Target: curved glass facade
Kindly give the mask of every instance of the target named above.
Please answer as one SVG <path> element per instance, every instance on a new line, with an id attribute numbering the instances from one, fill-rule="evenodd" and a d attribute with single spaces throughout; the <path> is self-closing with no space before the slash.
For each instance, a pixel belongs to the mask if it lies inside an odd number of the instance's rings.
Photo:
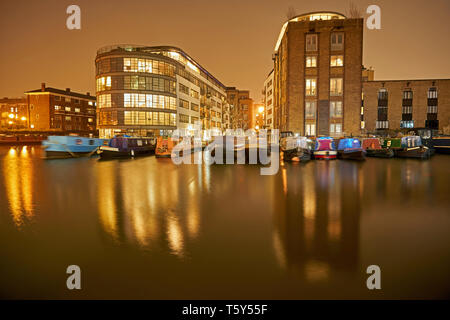
<path id="1" fill-rule="evenodd" d="M 222 128 L 223 109 L 225 102 L 225 86 L 216 79 L 185 53 L 179 49 L 171 47 L 151 47 L 122 45 L 102 48 L 97 52 L 96 63 L 96 86 L 99 135 L 104 138 L 109 138 L 117 134 L 126 134 L 134 136 L 153 136 L 170 134 L 174 129 L 191 128 L 195 121 L 201 121 L 203 129 L 216 128 Z"/>

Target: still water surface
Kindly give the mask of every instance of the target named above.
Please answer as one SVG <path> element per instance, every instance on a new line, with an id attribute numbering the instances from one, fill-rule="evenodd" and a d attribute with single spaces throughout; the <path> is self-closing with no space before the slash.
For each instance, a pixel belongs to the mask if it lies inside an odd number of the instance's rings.
<path id="1" fill-rule="evenodd" d="M 100 161 L 96 159 L 42 160 L 41 147 L 0 147 L 0 298 L 76 298 L 226 299 L 407 298 L 444 298 L 450 296 L 450 157 L 437 155 L 428 161 L 397 159 L 369 159 L 364 163 L 337 161 L 282 165 L 276 176 L 260 176 L 259 166 L 239 165 L 174 165 L 170 159 L 143 158 L 135 160 Z M 82 291 L 66 290 L 66 267 L 73 264 L 80 265 L 82 272 Z M 373 264 L 381 266 L 381 291 L 371 291 L 366 288 L 366 267 Z"/>

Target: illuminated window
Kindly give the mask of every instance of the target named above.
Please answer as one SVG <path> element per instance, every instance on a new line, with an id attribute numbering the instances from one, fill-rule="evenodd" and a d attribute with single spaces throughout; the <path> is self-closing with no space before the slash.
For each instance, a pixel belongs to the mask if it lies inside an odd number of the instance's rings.
<path id="1" fill-rule="evenodd" d="M 365 121 L 361 121 L 360 125 L 362 130 L 363 129 L 365 128 Z"/>
<path id="2" fill-rule="evenodd" d="M 305 126 L 306 136 L 315 136 L 316 132 L 316 125 L 314 124 L 306 124 Z"/>
<path id="3" fill-rule="evenodd" d="M 333 123 L 331 124 L 330 125 L 330 134 L 337 134 L 342 133 L 342 124 L 340 123 Z"/>
<path id="4" fill-rule="evenodd" d="M 342 117 L 343 111 L 342 105 L 342 101 L 331 101 L 330 104 L 330 118 L 333 118 Z"/>
<path id="5" fill-rule="evenodd" d="M 438 92 L 436 88 L 433 87 L 428 90 L 428 99 L 437 99 L 438 97 Z"/>
<path id="6" fill-rule="evenodd" d="M 179 106 L 182 108 L 189 109 L 189 102 L 185 100 L 181 99 L 179 101 Z"/>
<path id="7" fill-rule="evenodd" d="M 330 66 L 333 67 L 338 67 L 343 66 L 343 56 L 341 55 L 337 55 L 335 56 L 331 56 L 330 62 Z"/>
<path id="8" fill-rule="evenodd" d="M 331 36 L 331 50 L 334 51 L 338 51 L 343 50 L 344 46 L 344 34 L 342 33 L 332 33 Z"/>
<path id="9" fill-rule="evenodd" d="M 190 94 L 191 92 L 190 96 L 194 98 L 199 99 L 199 92 L 195 90 L 191 89 Z"/>
<path id="10" fill-rule="evenodd" d="M 172 109 L 176 109 L 176 98 L 167 96 L 159 95 L 144 94 L 130 93 L 124 93 L 124 107 L 147 107 L 151 108 Z"/>
<path id="11" fill-rule="evenodd" d="M 179 114 L 179 122 L 184 123 L 189 123 L 189 116 L 184 114 Z"/>
<path id="12" fill-rule="evenodd" d="M 180 83 L 179 84 L 179 91 L 187 95 L 189 95 L 189 88 L 186 86 Z"/>
<path id="13" fill-rule="evenodd" d="M 306 67 L 311 68 L 317 67 L 317 57 L 315 56 L 306 56 Z"/>
<path id="14" fill-rule="evenodd" d="M 343 79 L 341 78 L 331 78 L 330 81 L 330 95 L 333 96 L 341 96 L 343 93 Z"/>
<path id="15" fill-rule="evenodd" d="M 315 96 L 316 94 L 317 83 L 315 82 L 318 81 L 314 78 L 315 79 L 306 79 L 306 88 L 305 92 L 306 96 Z"/>
<path id="16" fill-rule="evenodd" d="M 93 118 L 88 118 L 88 122 L 91 123 L 93 122 Z"/>
<path id="17" fill-rule="evenodd" d="M 55 105 L 54 108 L 56 110 L 61 110 L 61 106 L 57 105 Z"/>
<path id="18" fill-rule="evenodd" d="M 316 115 L 316 102 L 314 101 L 309 101 L 305 102 L 305 118 L 308 119 L 315 119 Z"/>
<path id="19" fill-rule="evenodd" d="M 71 116 L 66 116 L 65 119 L 67 121 L 71 121 Z"/>
<path id="20" fill-rule="evenodd" d="M 103 94 L 98 96 L 98 102 L 99 108 L 106 108 L 111 107 L 111 94 Z"/>
<path id="21" fill-rule="evenodd" d="M 412 120 L 410 121 L 401 121 L 400 123 L 400 127 L 403 128 L 414 128 L 414 121 Z"/>
<path id="22" fill-rule="evenodd" d="M 65 107 L 65 111 L 70 112 L 71 110 L 71 108 L 69 107 Z"/>
<path id="23" fill-rule="evenodd" d="M 389 122 L 387 121 L 376 121 L 376 129 L 388 129 L 389 127 Z"/>
<path id="24" fill-rule="evenodd" d="M 306 37 L 306 51 L 317 51 L 317 34 L 307 34 Z"/>

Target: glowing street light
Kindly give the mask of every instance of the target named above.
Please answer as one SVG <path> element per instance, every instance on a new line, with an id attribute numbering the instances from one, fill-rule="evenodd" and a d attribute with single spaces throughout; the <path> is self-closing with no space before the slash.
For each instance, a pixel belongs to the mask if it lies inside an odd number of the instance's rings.
<path id="1" fill-rule="evenodd" d="M 264 111 L 264 107 L 262 106 L 261 106 L 258 108 L 258 112 L 261 113 L 265 112 Z"/>
<path id="2" fill-rule="evenodd" d="M 14 118 L 14 114 L 10 113 L 12 114 L 9 114 L 9 118 L 12 119 Z"/>
<path id="3" fill-rule="evenodd" d="M 26 121 L 26 117 L 24 116 L 22 117 L 21 118 L 22 121 Z"/>

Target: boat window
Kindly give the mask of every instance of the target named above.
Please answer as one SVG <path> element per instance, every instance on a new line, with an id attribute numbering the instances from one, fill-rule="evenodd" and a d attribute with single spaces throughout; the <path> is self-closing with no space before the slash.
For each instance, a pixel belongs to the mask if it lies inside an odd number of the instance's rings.
<path id="1" fill-rule="evenodd" d="M 137 140 L 137 146 L 142 146 L 143 145 L 142 140 Z"/>
<path id="2" fill-rule="evenodd" d="M 89 141 L 89 145 L 94 145 L 94 140 L 90 139 Z"/>

